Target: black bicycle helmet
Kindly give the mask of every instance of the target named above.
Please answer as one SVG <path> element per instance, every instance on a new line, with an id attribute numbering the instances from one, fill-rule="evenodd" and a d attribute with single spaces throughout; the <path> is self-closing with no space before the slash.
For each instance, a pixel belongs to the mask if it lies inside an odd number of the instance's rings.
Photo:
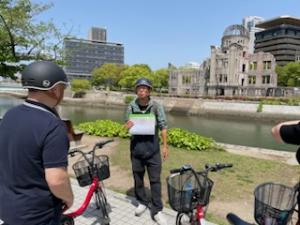
<path id="1" fill-rule="evenodd" d="M 38 61 L 30 64 L 24 69 L 22 73 L 22 77 L 21 81 L 24 88 L 33 89 L 44 90 L 48 90 L 52 88 L 54 86 L 60 83 L 67 85 L 68 84 L 68 80 L 66 75 L 62 68 L 59 67 L 59 66 L 52 62 L 48 61 Z"/>
<path id="2" fill-rule="evenodd" d="M 146 86 L 150 88 L 151 90 L 152 88 L 152 83 L 149 79 L 145 78 L 141 78 L 137 80 L 135 84 L 135 89 L 140 86 Z"/>

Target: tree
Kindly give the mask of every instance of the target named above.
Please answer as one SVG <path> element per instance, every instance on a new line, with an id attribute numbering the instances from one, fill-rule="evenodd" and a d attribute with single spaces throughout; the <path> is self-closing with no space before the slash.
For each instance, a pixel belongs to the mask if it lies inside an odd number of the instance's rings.
<path id="1" fill-rule="evenodd" d="M 92 85 L 96 86 L 103 85 L 111 87 L 112 86 L 116 87 L 121 78 L 121 75 L 122 71 L 123 71 L 129 67 L 127 65 L 117 64 L 109 63 L 111 64 L 104 64 L 100 67 L 93 70 L 92 73 L 92 81 L 91 79 Z"/>
<path id="2" fill-rule="evenodd" d="M 91 86 L 89 81 L 84 79 L 75 79 L 71 81 L 71 89 L 74 93 L 75 91 L 74 97 L 81 97 L 86 93 L 84 92 L 88 90 L 91 89 Z"/>
<path id="3" fill-rule="evenodd" d="M 122 77 L 118 84 L 122 87 L 129 88 L 131 88 L 130 89 L 134 87 L 136 80 L 142 77 L 144 77 L 149 79 L 152 81 L 153 81 L 153 77 L 152 72 L 149 66 L 144 64 L 136 64 L 134 65 L 129 67 L 125 70 L 121 72 L 121 77 Z"/>
<path id="4" fill-rule="evenodd" d="M 168 86 L 169 73 L 168 69 L 164 68 L 157 70 L 154 72 L 154 79 L 157 80 L 157 81 L 160 85 L 157 87 L 163 88 L 167 88 Z"/>
<path id="5" fill-rule="evenodd" d="M 298 62 L 291 62 L 282 67 L 278 66 L 276 68 L 276 72 L 278 76 L 278 85 L 281 86 L 300 86 L 300 63 Z"/>
<path id="6" fill-rule="evenodd" d="M 16 71 L 20 71 L 24 66 L 24 62 L 35 60 L 53 60 L 59 63 L 62 63 L 62 44 L 64 35 L 62 35 L 52 22 L 37 22 L 35 19 L 37 15 L 49 9 L 53 5 L 45 4 L 37 4 L 33 3 L 29 0 L 0 0 L 0 76 L 9 76 L 13 78 Z"/>

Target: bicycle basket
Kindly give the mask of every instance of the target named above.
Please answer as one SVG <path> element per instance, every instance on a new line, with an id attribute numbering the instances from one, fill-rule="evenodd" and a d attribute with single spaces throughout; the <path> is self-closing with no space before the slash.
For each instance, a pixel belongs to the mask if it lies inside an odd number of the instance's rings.
<path id="1" fill-rule="evenodd" d="M 260 225 L 286 225 L 290 220 L 292 216 L 296 203 L 296 194 L 295 189 L 281 184 L 269 183 L 265 183 L 256 187 L 254 192 L 255 198 L 255 210 L 254 214 L 256 222 Z"/>
<path id="2" fill-rule="evenodd" d="M 189 212 L 193 210 L 196 206 L 197 202 L 204 206 L 208 204 L 211 190 L 213 185 L 213 181 L 199 173 L 197 175 L 200 183 L 200 187 L 194 174 L 190 171 L 186 171 L 185 173 L 181 174 L 174 174 L 170 175 L 167 179 L 168 191 L 169 203 L 172 208 L 176 211 L 181 212 Z"/>
<path id="3" fill-rule="evenodd" d="M 73 165 L 73 169 L 75 173 L 75 175 L 80 186 L 83 187 L 91 184 L 93 179 L 92 169 L 89 164 L 86 160 L 82 160 L 77 162 Z M 100 180 L 102 180 L 106 179 L 110 177 L 109 163 L 109 159 L 108 156 L 104 155 L 98 155 L 100 156 L 95 156 L 94 162 L 97 172 L 97 174 Z M 92 158 L 90 155 L 88 159 L 91 163 Z"/>

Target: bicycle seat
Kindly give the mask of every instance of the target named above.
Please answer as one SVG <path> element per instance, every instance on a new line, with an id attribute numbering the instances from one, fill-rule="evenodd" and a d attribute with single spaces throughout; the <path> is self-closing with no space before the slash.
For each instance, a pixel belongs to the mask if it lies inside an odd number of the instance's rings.
<path id="1" fill-rule="evenodd" d="M 249 223 L 243 220 L 239 217 L 236 215 L 232 213 L 228 213 L 226 217 L 230 224 L 235 225 L 254 225 L 251 223 Z"/>

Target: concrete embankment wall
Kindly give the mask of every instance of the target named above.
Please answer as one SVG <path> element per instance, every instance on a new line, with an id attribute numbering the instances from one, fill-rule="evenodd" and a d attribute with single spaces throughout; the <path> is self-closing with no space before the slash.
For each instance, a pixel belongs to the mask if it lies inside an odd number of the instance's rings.
<path id="1" fill-rule="evenodd" d="M 219 100 L 197 99 L 153 96 L 153 99 L 162 104 L 167 112 L 178 113 L 189 115 L 197 115 L 235 117 L 268 120 L 278 120 L 300 119 L 300 106 L 274 105 L 262 105 L 262 112 L 257 112 L 259 106 L 258 102 L 245 102 L 237 101 Z M 75 99 L 66 97 L 64 102 L 70 104 L 81 104 L 89 106 L 121 107 L 122 108 L 126 107 L 125 101 L 125 97 L 130 94 L 126 94 L 117 92 L 93 92 L 91 93 L 87 93 L 83 99 Z"/>
<path id="2" fill-rule="evenodd" d="M 278 121 L 285 120 L 300 119 L 300 106 L 274 105 L 262 105 L 262 112 L 257 112 L 259 106 L 258 102 L 247 102 L 223 100 L 194 99 L 190 98 L 161 97 L 153 96 L 153 99 L 162 104 L 167 112 L 178 113 L 188 115 L 213 116 L 227 117 L 264 120 L 273 120 Z M 70 92 L 66 92 L 63 104 L 81 105 L 95 107 L 103 107 L 122 108 L 126 107 L 125 98 L 127 96 L 135 96 L 132 94 L 126 94 L 118 92 L 113 92 L 99 91 L 95 92 L 89 92 L 82 98 L 72 98 Z M 18 97 L 26 96 L 26 93 L 20 93 L 8 92 L 6 94 Z M 6 93 L 0 93 L 1 95 Z"/>
<path id="3" fill-rule="evenodd" d="M 269 149 L 254 147 L 245 146 L 228 144 L 224 143 L 217 143 L 222 147 L 228 152 L 235 154 L 243 155 L 247 156 L 261 159 L 274 160 L 291 165 L 298 165 L 298 163 L 296 159 L 296 153 L 294 152 L 281 151 Z M 295 149 L 297 148 L 295 145 Z"/>

